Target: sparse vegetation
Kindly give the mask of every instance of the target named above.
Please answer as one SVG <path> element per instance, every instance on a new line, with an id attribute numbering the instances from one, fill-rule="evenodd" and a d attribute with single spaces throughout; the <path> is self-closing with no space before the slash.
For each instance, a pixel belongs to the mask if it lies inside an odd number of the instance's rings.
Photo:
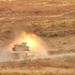
<path id="1" fill-rule="evenodd" d="M 29 33 L 31 32 L 36 34 L 43 38 L 47 43 L 49 47 L 48 53 L 49 52 L 51 54 L 57 54 L 66 53 L 75 52 L 75 10 L 75 0 L 40 0 L 15 0 L 13 1 L 6 0 L 2 1 L 4 2 L 0 1 L 0 48 L 8 45 L 13 41 L 16 36 L 15 35 L 20 33 L 21 30 L 25 31 Z M 51 59 L 42 59 L 26 61 L 16 62 L 8 62 L 0 63 L 0 75 L 75 75 L 75 58 L 74 56 L 72 57 L 55 58 Z"/>
<path id="2" fill-rule="evenodd" d="M 25 74 L 29 75 L 31 74 L 42 75 L 46 75 L 44 74 L 49 75 L 50 74 L 55 75 L 53 74 L 60 75 L 61 74 L 66 75 L 67 72 L 68 75 L 75 74 L 73 71 L 75 71 L 72 69 L 75 69 L 75 64 L 74 66 L 75 61 L 70 61 L 69 62 L 69 57 L 62 57 L 64 58 L 54 59 L 56 58 L 52 59 L 44 59 L 32 60 L 28 61 L 30 60 L 26 61 L 23 61 L 23 64 L 21 60 L 21 62 L 9 62 L 5 63 L 7 62 L 3 63 L 0 63 L 0 67 L 1 73 L 5 74 L 5 73 L 9 75 L 10 74 L 14 75 L 15 74 Z M 75 57 L 71 57 L 70 56 L 70 60 L 72 60 L 72 58 L 75 58 Z M 63 69 L 63 73 L 62 71 Z"/>

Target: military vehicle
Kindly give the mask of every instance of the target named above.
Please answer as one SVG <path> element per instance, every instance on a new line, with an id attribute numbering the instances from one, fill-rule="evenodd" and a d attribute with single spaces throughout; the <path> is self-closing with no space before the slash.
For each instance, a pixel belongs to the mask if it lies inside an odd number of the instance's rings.
<path id="1" fill-rule="evenodd" d="M 32 58 L 30 57 L 34 57 L 34 55 L 29 53 L 31 52 L 29 46 L 28 47 L 26 42 L 22 42 L 24 43 L 14 45 L 11 52 L 11 56 L 13 59 L 11 60 L 26 60 Z"/>

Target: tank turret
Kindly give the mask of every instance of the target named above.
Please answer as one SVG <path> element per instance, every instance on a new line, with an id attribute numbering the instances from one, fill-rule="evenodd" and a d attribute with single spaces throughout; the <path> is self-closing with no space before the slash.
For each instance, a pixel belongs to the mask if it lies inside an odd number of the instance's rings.
<path id="1" fill-rule="evenodd" d="M 30 49 L 26 44 L 28 43 L 23 43 L 21 44 L 17 45 L 19 44 L 13 45 L 15 46 L 11 49 L 14 51 L 30 51 Z"/>

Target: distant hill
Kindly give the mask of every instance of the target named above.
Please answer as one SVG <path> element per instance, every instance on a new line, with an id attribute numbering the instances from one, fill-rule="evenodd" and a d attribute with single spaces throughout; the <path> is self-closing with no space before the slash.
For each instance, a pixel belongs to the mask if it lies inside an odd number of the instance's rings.
<path id="1" fill-rule="evenodd" d="M 7 0 L 6 2 L 0 1 L 0 41 L 2 46 L 2 43 L 6 43 L 7 44 L 11 43 L 11 40 L 13 40 L 17 32 L 19 35 L 20 31 L 22 31 L 23 30 L 29 33 L 30 32 L 34 33 L 44 38 L 48 38 L 45 40 L 55 37 L 63 37 L 69 35 L 74 35 L 75 33 L 75 13 L 74 15 L 75 9 L 75 1 L 73 0 L 15 0 L 11 1 Z"/>

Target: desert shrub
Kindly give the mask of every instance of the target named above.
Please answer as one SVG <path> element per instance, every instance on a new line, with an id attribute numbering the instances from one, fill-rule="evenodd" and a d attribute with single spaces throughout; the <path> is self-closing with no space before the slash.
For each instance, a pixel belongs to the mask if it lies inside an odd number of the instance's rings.
<path id="1" fill-rule="evenodd" d="M 48 37 L 57 37 L 59 35 L 56 33 L 50 33 L 49 32 Z"/>
<path id="2" fill-rule="evenodd" d="M 47 35 L 48 34 L 42 33 L 41 32 L 41 37 L 46 37 Z"/>

